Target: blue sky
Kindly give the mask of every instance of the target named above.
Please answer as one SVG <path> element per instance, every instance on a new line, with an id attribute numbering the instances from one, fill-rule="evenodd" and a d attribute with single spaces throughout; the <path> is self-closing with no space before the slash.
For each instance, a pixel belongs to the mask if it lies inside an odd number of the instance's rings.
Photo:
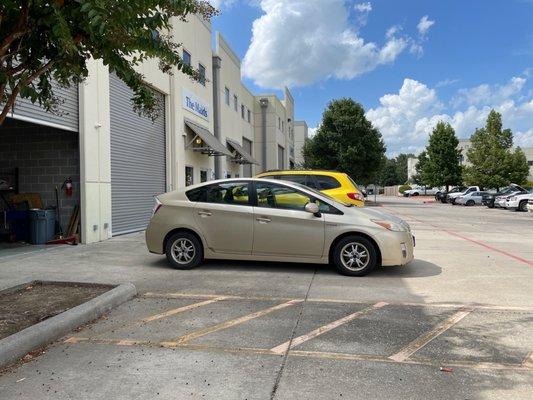
<path id="1" fill-rule="evenodd" d="M 254 93 L 270 92 L 285 85 L 289 86 L 296 100 L 296 118 L 306 120 L 310 127 L 317 127 L 327 103 L 334 98 L 351 97 L 364 105 L 369 119 L 382 131 L 390 156 L 402 152 L 418 152 L 426 143 L 428 134 L 439 119 L 452 123 L 460 137 L 467 137 L 482 123 L 491 107 L 501 111 L 504 117 L 504 124 L 514 130 L 516 144 L 533 147 L 533 6 L 533 0 L 385 0 L 363 1 L 341 0 L 212 0 L 222 11 L 213 21 L 213 29 L 220 31 L 243 61 L 243 79 Z"/>

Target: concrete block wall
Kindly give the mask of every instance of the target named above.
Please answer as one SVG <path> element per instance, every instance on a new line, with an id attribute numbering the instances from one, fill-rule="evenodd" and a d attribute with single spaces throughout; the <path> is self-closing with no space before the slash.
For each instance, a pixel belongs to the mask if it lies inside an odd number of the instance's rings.
<path id="1" fill-rule="evenodd" d="M 61 223 L 64 230 L 67 228 L 74 206 L 79 203 L 80 196 L 79 147 L 79 139 L 77 133 L 39 125 L 17 120 L 7 119 L 0 129 L 0 171 L 17 167 L 19 168 L 19 193 L 40 193 L 44 207 L 55 206 L 55 185 L 60 188 L 66 178 L 71 177 L 73 181 L 74 192 L 72 197 L 67 198 L 64 190 L 60 190 Z"/>

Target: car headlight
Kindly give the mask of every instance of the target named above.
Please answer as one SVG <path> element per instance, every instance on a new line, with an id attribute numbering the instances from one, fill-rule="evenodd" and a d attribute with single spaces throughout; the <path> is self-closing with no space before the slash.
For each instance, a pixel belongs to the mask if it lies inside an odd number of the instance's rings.
<path id="1" fill-rule="evenodd" d="M 408 224 L 402 221 L 404 223 L 400 223 L 386 220 L 370 220 L 374 223 L 381 226 L 386 229 L 397 232 L 406 232 L 410 231 L 410 228 Z"/>
<path id="2" fill-rule="evenodd" d="M 512 201 L 516 201 L 517 199 L 517 197 L 513 197 L 508 200 Z"/>

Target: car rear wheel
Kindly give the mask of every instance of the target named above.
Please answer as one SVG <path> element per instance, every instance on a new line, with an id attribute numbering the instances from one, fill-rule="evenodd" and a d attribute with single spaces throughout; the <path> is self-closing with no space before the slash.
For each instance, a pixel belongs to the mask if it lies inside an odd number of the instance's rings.
<path id="1" fill-rule="evenodd" d="M 172 266 L 177 269 L 186 270 L 192 269 L 199 265 L 203 258 L 203 249 L 201 244 L 197 238 L 192 234 L 188 232 L 178 232 L 170 237 L 166 244 L 165 252 L 167 259 Z"/>
<path id="2" fill-rule="evenodd" d="M 333 262 L 339 273 L 350 276 L 364 276 L 373 270 L 378 265 L 378 254 L 374 244 L 364 237 L 356 236 L 355 235 L 346 237 L 339 241 L 336 245 L 333 252 Z"/>
<path id="3" fill-rule="evenodd" d="M 475 201 L 474 200 L 470 200 L 466 202 L 466 206 L 473 206 L 475 205 Z"/>
<path id="4" fill-rule="evenodd" d="M 527 208 L 527 203 L 528 203 L 526 199 L 525 201 L 521 201 L 519 204 L 518 210 L 523 212 L 527 212 L 528 211 Z"/>

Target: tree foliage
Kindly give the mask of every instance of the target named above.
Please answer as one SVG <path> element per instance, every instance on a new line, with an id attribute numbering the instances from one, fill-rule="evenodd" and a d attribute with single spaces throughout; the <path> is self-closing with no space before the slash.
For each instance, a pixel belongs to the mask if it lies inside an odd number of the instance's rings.
<path id="1" fill-rule="evenodd" d="M 459 161 L 461 153 L 457 148 L 459 143 L 454 130 L 449 123 L 438 122 L 430 136 L 428 145 L 425 152 L 427 157 L 419 167 L 421 180 L 425 185 L 435 187 L 446 186 L 447 190 L 450 185 L 459 185 L 462 181 L 462 169 Z"/>
<path id="2" fill-rule="evenodd" d="M 493 110 L 488 115 L 486 126 L 480 129 L 477 129 L 471 139 L 472 145 L 467 153 L 468 159 L 471 165 L 465 168 L 465 183 L 471 185 L 478 185 L 487 188 L 499 188 L 507 185 L 511 183 L 521 184 L 526 181 L 528 173 L 528 167 L 526 158 L 524 153 L 520 148 L 512 149 L 513 145 L 513 135 L 511 129 L 502 129 L 502 121 L 501 114 Z"/>
<path id="3" fill-rule="evenodd" d="M 359 183 L 367 184 L 372 182 L 377 176 L 384 162 L 385 146 L 379 131 L 372 126 L 371 122 L 367 120 L 363 107 L 352 99 L 345 98 L 332 101 L 324 112 L 321 124 L 315 136 L 307 141 L 303 150 L 306 168 L 338 170 L 346 173 Z"/>
<path id="4" fill-rule="evenodd" d="M 133 68 L 150 58 L 158 59 L 161 72 L 170 73 L 179 70 L 197 80 L 199 72 L 183 62 L 176 39 L 172 37 L 172 22 L 174 18 L 184 20 L 188 14 L 198 13 L 208 20 L 216 11 L 207 1 L 197 0 L 1 0 L 0 5 L 0 101 L 2 108 L 0 124 L 4 121 L 19 95 L 39 104 L 48 111 L 57 111 L 58 100 L 54 93 L 52 81 L 64 86 L 80 83 L 88 74 L 86 63 L 89 58 L 99 59 L 132 89 L 134 94 L 133 102 L 138 109 L 153 117 L 158 110 L 154 93 L 143 84 L 143 76 Z"/>
<path id="5" fill-rule="evenodd" d="M 384 186 L 388 186 L 401 185 L 407 182 L 407 159 L 415 156 L 412 154 L 405 154 L 401 153 L 397 157 L 390 159 L 386 158 L 384 162 L 383 166 L 380 172 L 378 180 L 380 184 Z"/>

